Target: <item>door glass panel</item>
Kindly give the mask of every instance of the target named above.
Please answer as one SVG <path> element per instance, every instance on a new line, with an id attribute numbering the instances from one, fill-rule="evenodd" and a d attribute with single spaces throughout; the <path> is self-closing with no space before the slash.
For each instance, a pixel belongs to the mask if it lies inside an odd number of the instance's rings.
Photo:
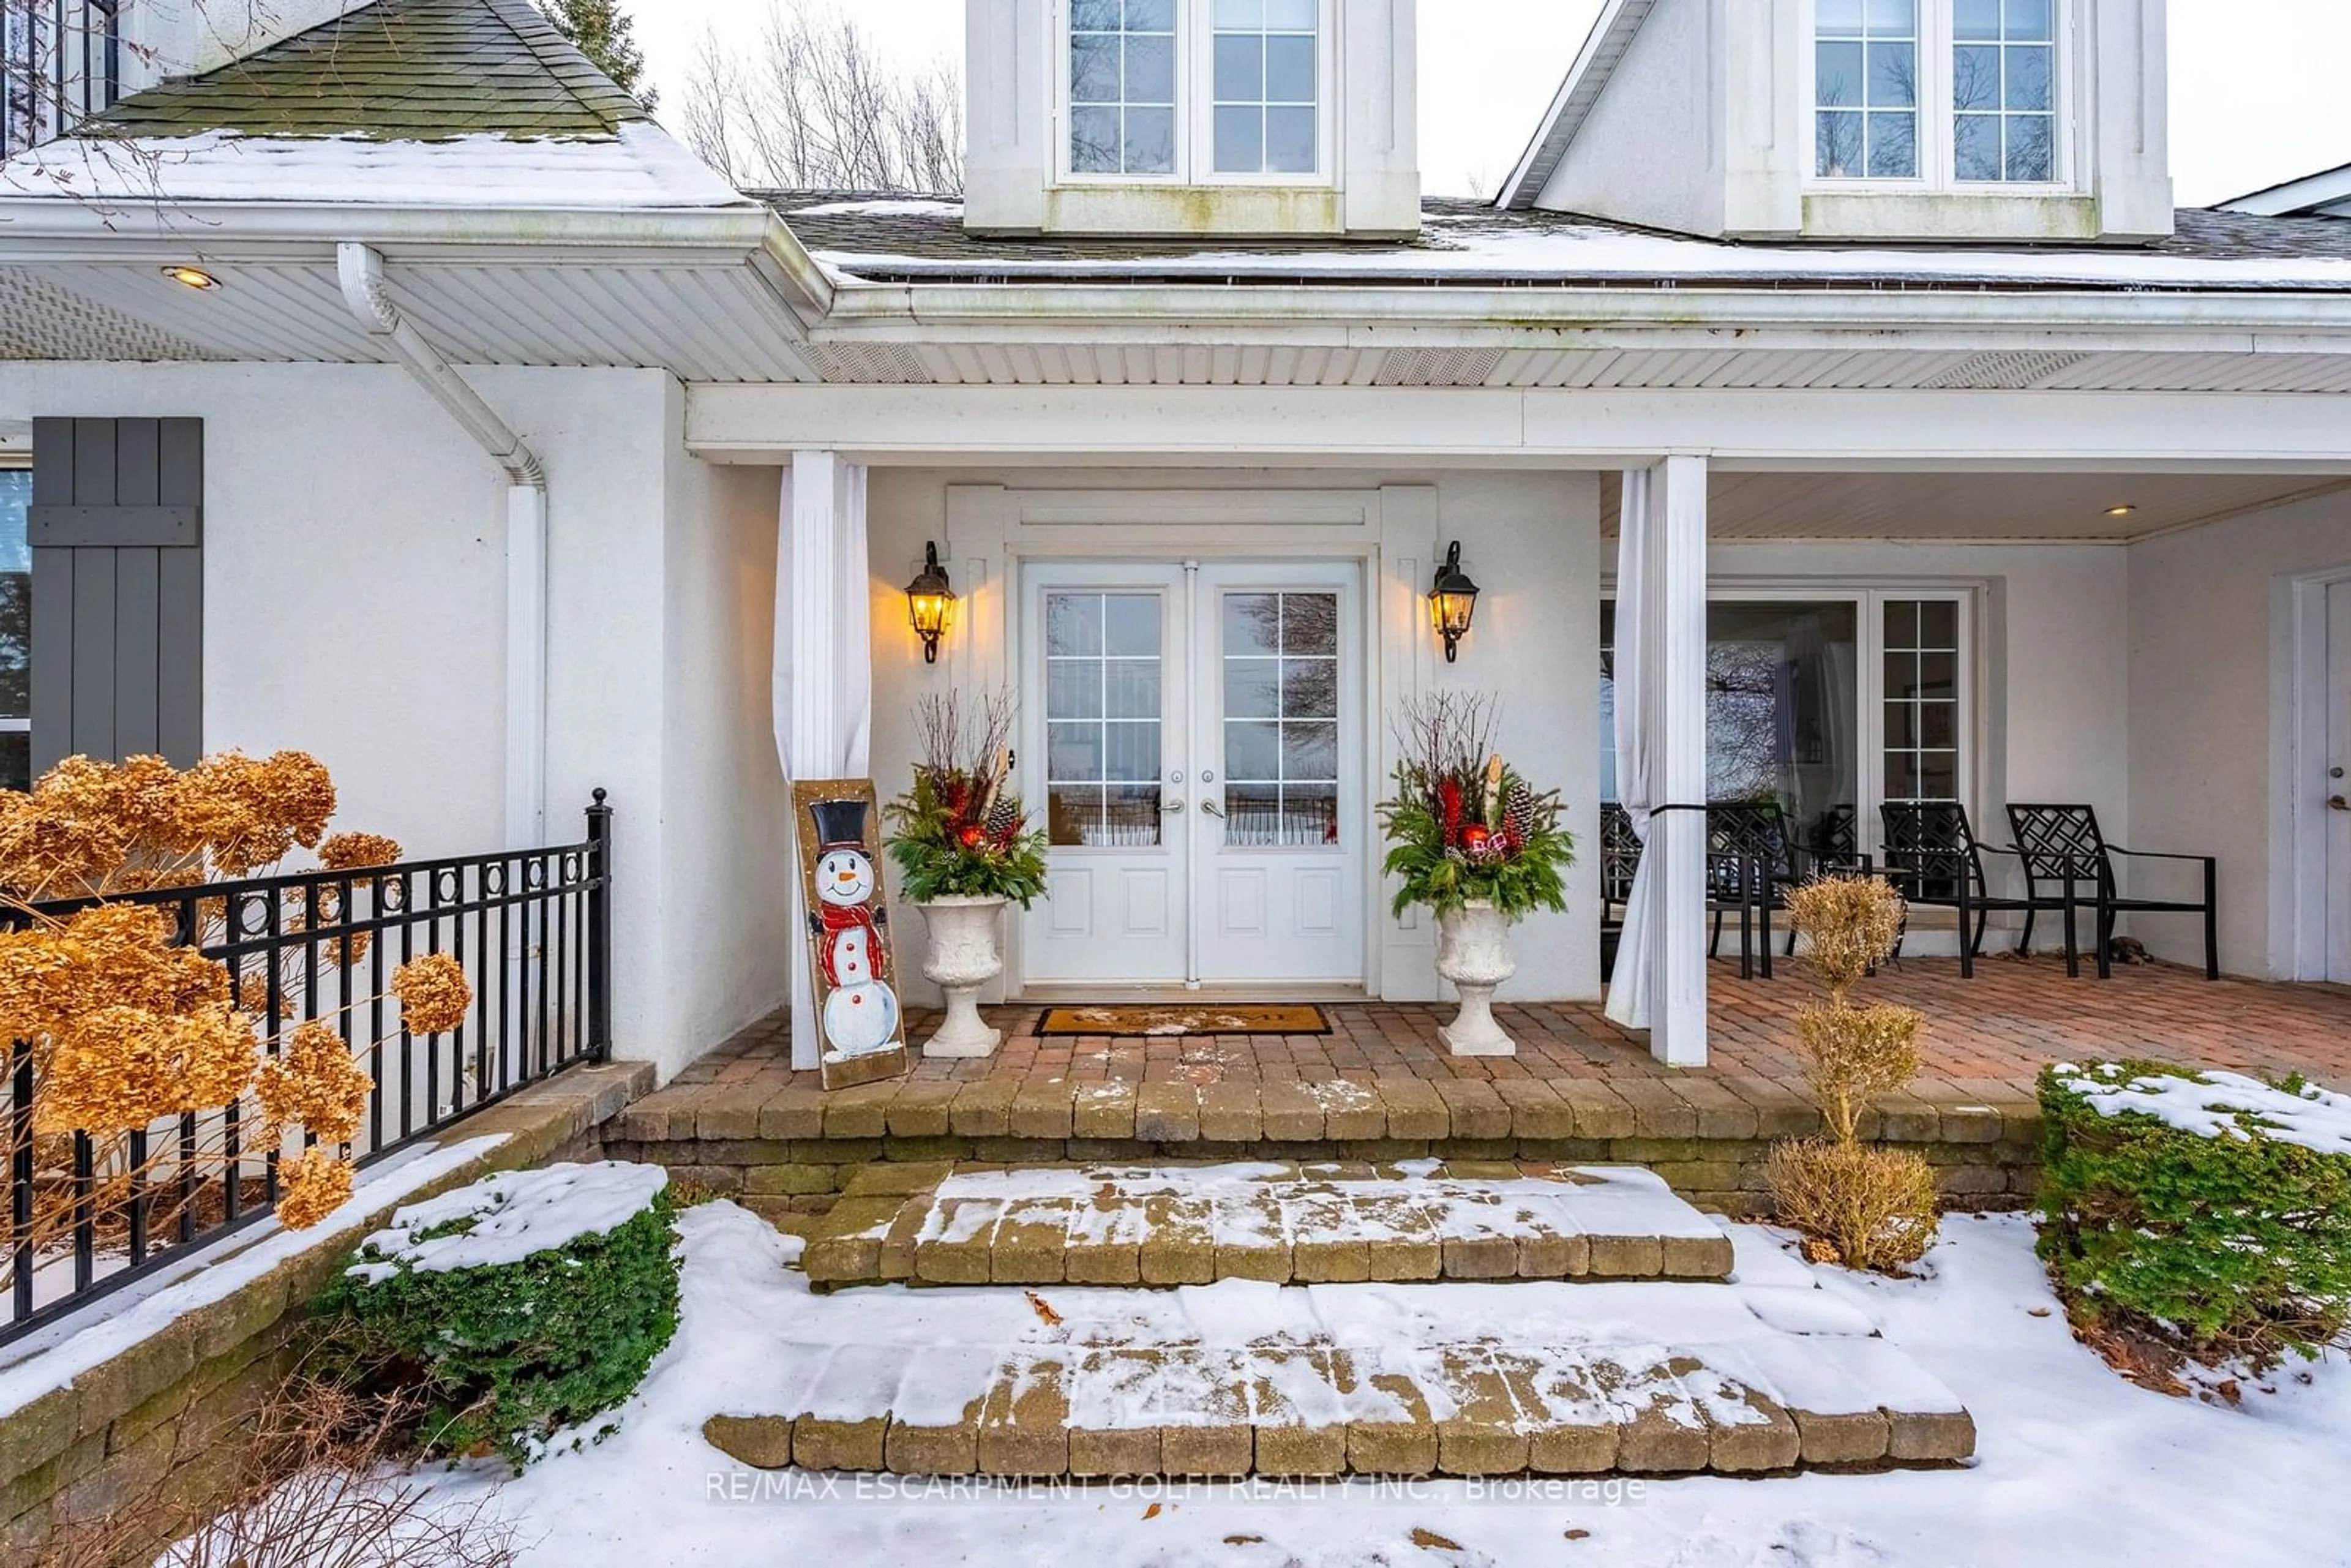
<path id="1" fill-rule="evenodd" d="M 1163 696 L 1162 638 L 1165 608 L 1158 594 L 1049 592 L 1045 613 L 1049 831 L 1052 845 L 1077 847 L 1153 847 L 1160 843 Z"/>
<path id="2" fill-rule="evenodd" d="M 1339 843 L 1337 786 L 1339 750 L 1338 595 L 1332 593 L 1228 593 L 1223 607 L 1226 716 L 1224 744 L 1226 824 L 1224 841 L 1228 848 L 1290 848 Z"/>

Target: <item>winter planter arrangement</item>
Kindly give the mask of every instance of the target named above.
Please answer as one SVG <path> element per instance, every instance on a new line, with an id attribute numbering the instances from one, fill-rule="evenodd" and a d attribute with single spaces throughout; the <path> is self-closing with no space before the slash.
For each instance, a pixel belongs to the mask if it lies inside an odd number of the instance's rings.
<path id="1" fill-rule="evenodd" d="M 608 1162 L 503 1173 L 396 1211 L 387 1228 L 369 1237 L 320 1295 L 328 1348 L 341 1380 L 359 1387 L 381 1383 L 424 1393 L 432 1402 L 418 1437 L 427 1454 L 499 1454 L 519 1470 L 559 1431 L 582 1426 L 628 1399 L 678 1327 L 679 1270 L 666 1171 L 656 1166 Z"/>
<path id="2" fill-rule="evenodd" d="M 2342 1343 L 2351 1322 L 2351 1100 L 2291 1078 L 2273 1083 L 2220 1070 L 2194 1070 L 2153 1061 L 2054 1064 L 2040 1075 L 2044 1172 L 2038 1207 L 2040 1249 L 2079 1333 L 2117 1364 L 2142 1376 L 2150 1359 L 2244 1360 L 2263 1368 L 2290 1353 L 2313 1360 Z"/>
<path id="3" fill-rule="evenodd" d="M 967 716 L 954 695 L 926 697 L 916 715 L 925 761 L 916 767 L 913 787 L 886 809 L 893 832 L 886 847 L 902 873 L 902 894 L 923 912 L 930 936 L 923 973 L 946 994 L 946 1019 L 922 1048 L 926 1057 L 982 1058 L 993 1055 L 1002 1038 L 977 1012 L 978 992 L 1001 974 L 1000 915 L 1008 904 L 1027 908 L 1046 891 L 1045 835 L 1029 831 L 1021 800 L 1008 788 L 1013 710 L 1008 698 L 992 697 Z"/>
<path id="4" fill-rule="evenodd" d="M 1462 999 L 1458 1015 L 1439 1035 L 1457 1056 L 1510 1056 L 1517 1049 L 1490 1011 L 1494 991 L 1515 973 L 1509 928 L 1530 913 L 1565 908 L 1562 870 L 1573 862 L 1573 840 L 1560 825 L 1557 792 L 1538 792 L 1491 747 L 1495 706 L 1490 698 L 1440 693 L 1405 706 L 1396 727 L 1404 757 L 1394 775 L 1394 794 L 1378 808 L 1390 849 L 1384 870 L 1402 881 L 1392 904 L 1396 915 L 1416 905 L 1429 908 L 1439 923 L 1437 973 L 1455 986 Z"/>

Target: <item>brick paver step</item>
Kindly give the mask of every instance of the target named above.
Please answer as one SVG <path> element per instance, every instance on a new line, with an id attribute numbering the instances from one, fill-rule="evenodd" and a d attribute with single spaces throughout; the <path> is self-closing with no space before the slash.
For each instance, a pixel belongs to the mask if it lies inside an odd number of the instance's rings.
<path id="1" fill-rule="evenodd" d="M 751 1466 L 937 1476 L 1265 1476 L 1770 1473 L 1816 1466 L 1909 1466 L 1959 1463 L 1974 1453 L 1974 1423 L 1955 1395 L 1884 1339 L 1859 1311 L 1808 1283 L 1754 1278 L 1743 1256 L 1739 1282 L 1667 1282 L 1275 1286 L 1238 1280 L 1163 1293 L 1050 1285 L 1030 1290 L 890 1291 L 811 1298 L 768 1353 L 750 1362 L 704 1433 L 716 1447 Z"/>
<path id="2" fill-rule="evenodd" d="M 819 1289 L 904 1281 L 924 1285 L 1199 1285 L 1228 1279 L 1303 1284 L 1466 1280 L 1573 1281 L 1615 1279 L 1723 1280 L 1732 1270 L 1732 1244 L 1721 1225 L 1676 1196 L 1657 1176 L 1632 1166 L 1563 1167 L 1538 1176 L 1499 1166 L 1416 1161 L 1388 1168 L 1263 1163 L 1191 1166 L 946 1171 L 928 1190 L 847 1197 L 811 1229 L 802 1268 Z"/>

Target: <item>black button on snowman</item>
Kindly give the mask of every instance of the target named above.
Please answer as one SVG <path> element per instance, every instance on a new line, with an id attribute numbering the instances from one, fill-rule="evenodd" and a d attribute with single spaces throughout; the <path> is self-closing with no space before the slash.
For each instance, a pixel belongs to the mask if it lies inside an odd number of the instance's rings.
<path id="1" fill-rule="evenodd" d="M 888 981 L 887 947 L 882 938 L 887 914 L 875 904 L 881 886 L 872 858 L 865 846 L 868 804 L 854 800 L 814 802 L 808 808 L 820 839 L 815 877 L 818 905 L 810 915 L 810 931 L 820 944 L 820 963 L 831 991 L 823 1009 L 822 1032 L 832 1051 L 845 1057 L 871 1055 L 891 1045 L 897 1037 L 899 1003 Z"/>

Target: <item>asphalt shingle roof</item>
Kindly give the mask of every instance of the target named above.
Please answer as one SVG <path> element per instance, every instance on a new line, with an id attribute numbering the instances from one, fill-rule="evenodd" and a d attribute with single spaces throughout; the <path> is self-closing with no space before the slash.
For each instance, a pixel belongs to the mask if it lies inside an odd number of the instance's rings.
<path id="1" fill-rule="evenodd" d="M 1685 241 L 1584 215 L 1497 208 L 1484 201 L 1433 197 L 1425 202 L 1426 232 L 1405 241 L 1292 236 L 1272 240 L 1093 236 L 1013 237 L 967 233 L 958 204 L 844 192 L 750 192 L 778 213 L 802 243 L 852 276 L 877 282 L 1011 277 L 1071 282 L 1198 281 L 1205 269 L 1232 283 L 1572 281 L 1578 277 L 1572 266 L 1493 267 L 1468 272 L 1447 265 L 1466 245 L 1561 236 L 1670 239 L 1687 246 L 1677 266 L 1646 281 L 1756 285 L 1917 282 L 1928 287 L 2022 282 L 2011 264 L 2038 256 L 2160 262 L 2247 264 L 2351 261 L 2351 221 L 2321 217 L 2270 217 L 2200 209 L 2180 210 L 2173 236 L 2149 245 L 2120 246 L 2087 244 L 1872 245 L 1815 241 L 1761 242 Z M 1949 267 L 1907 268 L 1904 255 L 1946 258 L 1974 253 L 1988 258 L 1981 278 Z M 2131 278 L 2073 280 L 2057 274 L 2045 286 L 2132 287 Z M 1351 260 L 1343 275 L 1298 265 L 1332 257 Z M 1849 273 L 1813 262 L 1842 252 L 1856 256 Z M 1632 285 L 1645 280 L 1612 271 L 1600 280 Z M 1775 256 L 1792 258 L 1784 277 L 1771 263 Z M 2251 279 L 2251 286 L 2285 287 L 2276 280 Z"/>
<path id="2" fill-rule="evenodd" d="M 270 137 L 369 136 L 390 140 L 434 141 L 477 133 L 518 138 L 610 138 L 624 124 L 646 120 L 643 108 L 565 39 L 529 0 L 381 0 L 281 42 L 215 71 L 125 98 L 101 119 L 115 134 L 167 139 L 216 131 Z"/>

